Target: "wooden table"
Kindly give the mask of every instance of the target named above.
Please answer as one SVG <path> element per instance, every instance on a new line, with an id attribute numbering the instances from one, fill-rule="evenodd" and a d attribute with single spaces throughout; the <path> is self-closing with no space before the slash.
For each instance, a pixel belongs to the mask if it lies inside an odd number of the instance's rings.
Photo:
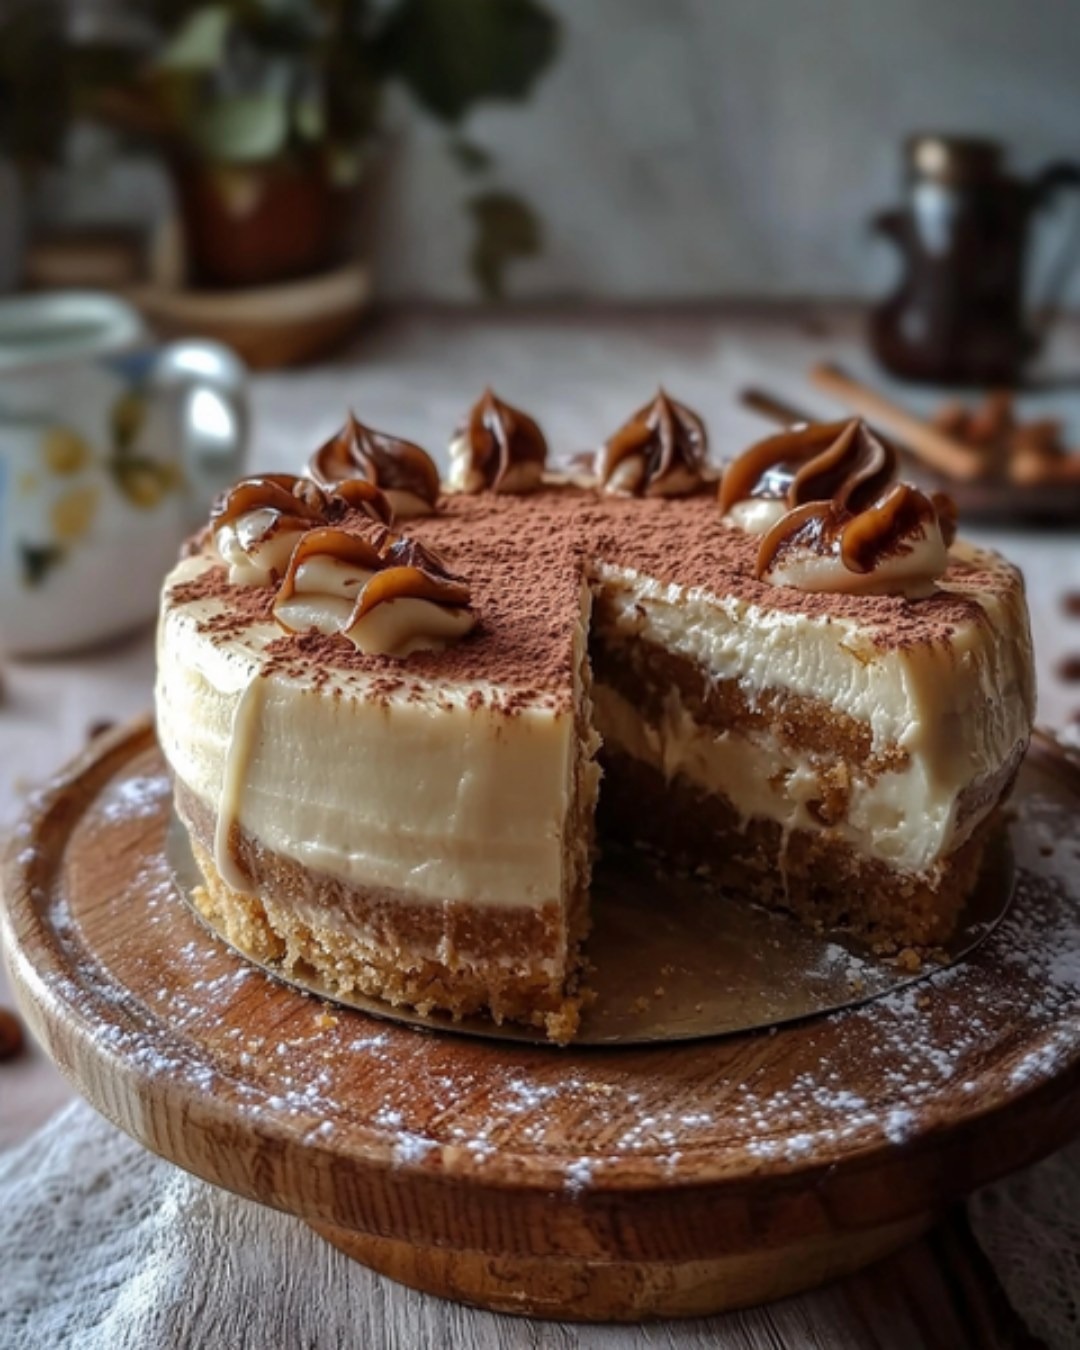
<path id="1" fill-rule="evenodd" d="M 858 324 L 845 312 L 623 312 L 585 316 L 549 311 L 492 316 L 420 310 L 380 319 L 344 359 L 306 371 L 259 376 L 254 382 L 255 438 L 252 466 L 296 470 L 312 446 L 336 427 L 349 405 L 364 419 L 435 448 L 441 446 L 462 409 L 486 382 L 538 414 L 555 449 L 570 452 L 594 442 L 661 384 L 705 415 L 716 453 L 728 454 L 764 432 L 760 421 L 735 407 L 735 390 L 752 381 L 822 413 L 829 411 L 801 377 L 810 362 L 828 356 L 859 365 Z M 1025 1343 L 960 1211 L 934 1235 L 866 1273 L 798 1301 L 806 1345 L 982 1347 Z M 132 718 L 152 702 L 152 635 L 147 629 L 110 648 L 58 661 L 9 663 L 0 710 L 0 831 L 10 826 L 29 790 L 81 747 L 96 723 Z M 1080 590 L 1080 551 L 1075 533 L 1052 536 L 1012 531 L 967 531 L 1018 560 L 1027 575 L 1040 677 L 1040 721 L 1063 728 L 1080 712 L 1080 688 L 1056 677 L 1065 655 L 1080 652 L 1080 620 L 1064 614 L 1062 596 Z M 70 1090 L 42 1054 L 35 1049 L 0 1070 L 0 1149 L 18 1142 L 68 1098 Z M 778 1327 L 764 1311 L 725 1320 L 731 1346 L 769 1344 Z M 679 1345 L 717 1344 L 714 1333 L 685 1328 L 677 1332 Z M 1080 353 L 1080 330 L 1067 335 L 1067 352 Z M 494 1346 L 505 1341 L 477 1334 L 476 1344 Z M 590 1343 L 570 1331 L 560 1344 Z M 0 1005 L 10 997 L 0 969 Z M 387 1303 L 407 1295 L 391 1287 Z"/>

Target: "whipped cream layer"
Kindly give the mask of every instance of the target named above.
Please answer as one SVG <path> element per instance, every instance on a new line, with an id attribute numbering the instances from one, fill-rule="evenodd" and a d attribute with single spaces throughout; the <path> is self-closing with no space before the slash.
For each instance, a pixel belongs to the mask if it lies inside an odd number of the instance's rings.
<path id="1" fill-rule="evenodd" d="M 622 637 L 639 637 L 692 660 L 716 680 L 735 680 L 748 700 L 767 691 L 790 691 L 867 726 L 874 753 L 903 752 L 905 767 L 853 782 L 847 820 L 836 829 L 861 852 L 907 872 L 922 873 L 961 844 L 997 802 L 997 793 L 979 794 L 973 789 L 1011 771 L 1027 743 L 1034 711 L 1033 659 L 1020 580 L 976 596 L 982 619 L 956 625 L 939 639 L 877 645 L 873 627 L 837 615 L 771 610 L 740 597 L 656 582 L 629 569 L 597 564 L 594 572 L 616 631 Z M 643 727 L 640 715 L 602 688 L 595 693 L 602 736 L 606 730 L 622 747 L 672 776 L 679 771 L 706 790 L 723 792 L 745 816 L 762 815 L 789 828 L 822 829 L 804 812 L 813 765 L 810 755 L 802 765 L 766 741 L 704 734 L 680 704 L 668 702 L 661 727 Z M 994 572 L 995 558 L 960 544 L 952 552 Z M 790 787 L 780 794 L 768 787 L 768 777 L 793 771 Z"/>
<path id="2" fill-rule="evenodd" d="M 419 698 L 414 687 L 395 691 L 376 675 L 344 669 L 298 672 L 282 666 L 265 675 L 267 645 L 283 635 L 275 623 L 254 622 L 232 636 L 226 631 L 208 634 L 204 625 L 227 612 L 228 598 L 207 598 L 176 606 L 164 603 L 158 634 L 157 723 L 160 744 L 175 775 L 219 818 L 217 865 L 227 881 L 244 890 L 226 845 L 233 822 L 271 851 L 345 883 L 398 892 L 418 900 L 535 907 L 564 902 L 564 822 L 574 788 L 576 747 L 572 713 L 543 694 L 519 702 L 512 715 L 494 706 L 499 691 L 481 683 L 444 685 Z M 202 555 L 182 562 L 165 582 L 169 588 L 198 576 L 215 560 Z"/>
<path id="3" fill-rule="evenodd" d="M 814 809 L 821 799 L 823 766 L 821 756 L 794 753 L 770 733 L 721 732 L 698 723 L 674 689 L 666 696 L 661 717 L 650 723 L 617 690 L 600 683 L 593 692 L 597 728 L 605 744 L 658 770 L 668 782 L 680 776 L 707 794 L 724 796 L 745 823 L 759 818 L 779 824 L 785 836 L 796 830 L 819 834 L 824 828 Z M 926 794 L 921 775 L 917 770 L 891 771 L 869 779 L 852 770 L 846 818 L 827 827 L 830 834 L 846 841 L 861 856 L 878 859 L 896 870 L 922 875 L 966 840 L 987 812 L 961 812 L 961 793 Z M 911 820 L 918 821 L 918 831 L 908 827 Z M 1000 789 L 991 798 L 996 804 Z"/>

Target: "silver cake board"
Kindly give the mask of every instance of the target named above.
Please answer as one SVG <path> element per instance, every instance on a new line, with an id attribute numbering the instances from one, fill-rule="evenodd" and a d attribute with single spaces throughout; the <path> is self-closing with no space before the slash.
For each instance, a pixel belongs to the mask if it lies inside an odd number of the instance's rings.
<path id="1" fill-rule="evenodd" d="M 627 1046 L 698 1039 L 769 1028 L 817 1015 L 857 1006 L 927 978 L 966 957 L 990 934 L 1006 913 L 1014 891 L 1014 857 L 1004 829 L 991 838 L 976 885 L 950 941 L 919 965 L 879 956 L 845 933 L 819 933 L 789 917 L 725 894 L 707 879 L 666 871 L 651 854 L 632 849 L 607 849 L 594 870 L 591 894 L 593 929 L 586 945 L 587 984 L 595 997 L 584 1012 L 574 1046 Z M 479 1017 L 456 1020 L 444 1013 L 423 1014 L 354 992 L 346 994 L 329 989 L 315 971 L 259 961 L 237 948 L 195 907 L 191 893 L 203 884 L 183 823 L 174 814 L 167 833 L 166 855 L 177 889 L 199 922 L 270 976 L 305 993 L 377 1017 L 433 1031 L 550 1046 L 541 1030 Z"/>

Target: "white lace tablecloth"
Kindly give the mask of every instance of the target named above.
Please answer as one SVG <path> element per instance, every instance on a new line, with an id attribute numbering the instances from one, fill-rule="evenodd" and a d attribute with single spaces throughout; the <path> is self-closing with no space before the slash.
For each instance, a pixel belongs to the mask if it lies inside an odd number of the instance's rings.
<path id="1" fill-rule="evenodd" d="M 751 1313 L 654 1329 L 545 1327 L 459 1308 L 390 1284 L 342 1257 L 299 1222 L 215 1190 L 146 1153 L 80 1103 L 70 1106 L 29 1139 L 28 1129 L 69 1093 L 39 1056 L 0 1069 L 0 1146 L 23 1140 L 0 1155 L 0 1350 L 152 1349 L 159 1346 L 360 1348 L 551 1346 L 643 1347 L 914 1346 L 913 1332 L 885 1319 L 870 1332 L 857 1318 L 843 1317 L 828 1290 Z M 351 405 L 363 419 L 436 447 L 484 382 L 540 413 L 554 445 L 572 452 L 614 425 L 662 383 L 705 415 L 720 454 L 761 433 L 761 423 L 734 407 L 734 389 L 751 381 L 824 412 L 800 378 L 809 362 L 824 355 L 858 360 L 851 325 L 841 320 L 808 330 L 789 321 L 692 315 L 599 319 L 511 316 L 497 320 L 421 314 L 384 322 L 347 360 L 314 370 L 260 377 L 254 387 L 258 467 L 294 469 Z M 1080 1145 L 972 1199 L 971 1223 L 1012 1303 L 1032 1332 L 1056 1350 L 1080 1348 L 1080 1151 Z M 92 721 L 131 717 L 150 703 L 151 641 L 146 633 L 119 647 L 67 662 L 16 665 L 6 671 L 7 697 L 0 704 L 0 830 L 11 822 L 26 789 L 80 748 Z M 1080 689 L 1054 677 L 1062 657 L 1080 651 L 1080 621 L 1065 618 L 1062 593 L 1080 590 L 1080 535 L 1046 537 L 1012 531 L 978 535 L 1020 561 L 1028 578 L 1041 679 L 1040 720 L 1063 728 L 1080 706 Z M 1080 402 L 1072 440 L 1080 443 Z"/>

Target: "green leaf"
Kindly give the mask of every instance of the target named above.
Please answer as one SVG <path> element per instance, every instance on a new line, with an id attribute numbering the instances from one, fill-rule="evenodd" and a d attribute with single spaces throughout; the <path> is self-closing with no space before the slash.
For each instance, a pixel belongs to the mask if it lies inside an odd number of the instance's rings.
<path id="1" fill-rule="evenodd" d="M 191 129 L 192 138 L 199 151 L 206 159 L 225 164 L 242 164 L 265 161 L 274 157 L 287 143 L 289 128 L 289 110 L 287 98 L 279 94 L 261 93 L 225 98 L 212 99 L 197 111 Z"/>
<path id="2" fill-rule="evenodd" d="M 64 553 L 61 547 L 53 544 L 37 545 L 20 542 L 19 553 L 23 580 L 29 586 L 38 586 L 42 584 L 51 570 L 63 559 Z"/>
<path id="3" fill-rule="evenodd" d="M 377 39 L 377 54 L 384 73 L 398 77 L 406 83 L 421 104 L 438 117 L 451 122 L 459 121 L 476 102 L 486 99 L 521 100 L 529 94 L 537 78 L 555 56 L 558 38 L 558 21 L 536 0 L 397 0 Z"/>
<path id="4" fill-rule="evenodd" d="M 226 5 L 205 5 L 181 23 L 175 34 L 162 51 L 155 63 L 159 69 L 172 72 L 210 72 L 219 67 L 225 59 L 232 18 Z"/>
<path id="5" fill-rule="evenodd" d="M 466 173 L 481 173 L 489 169 L 493 163 L 493 155 L 483 147 L 462 137 L 451 138 L 447 146 L 448 152 Z"/>
<path id="6" fill-rule="evenodd" d="M 542 234 L 539 219 L 526 201 L 509 192 L 491 191 L 472 196 L 467 204 L 474 221 L 474 238 L 470 253 L 470 267 L 483 293 L 490 298 L 502 298 L 504 291 L 504 269 L 514 259 L 536 255 L 541 250 Z"/>

